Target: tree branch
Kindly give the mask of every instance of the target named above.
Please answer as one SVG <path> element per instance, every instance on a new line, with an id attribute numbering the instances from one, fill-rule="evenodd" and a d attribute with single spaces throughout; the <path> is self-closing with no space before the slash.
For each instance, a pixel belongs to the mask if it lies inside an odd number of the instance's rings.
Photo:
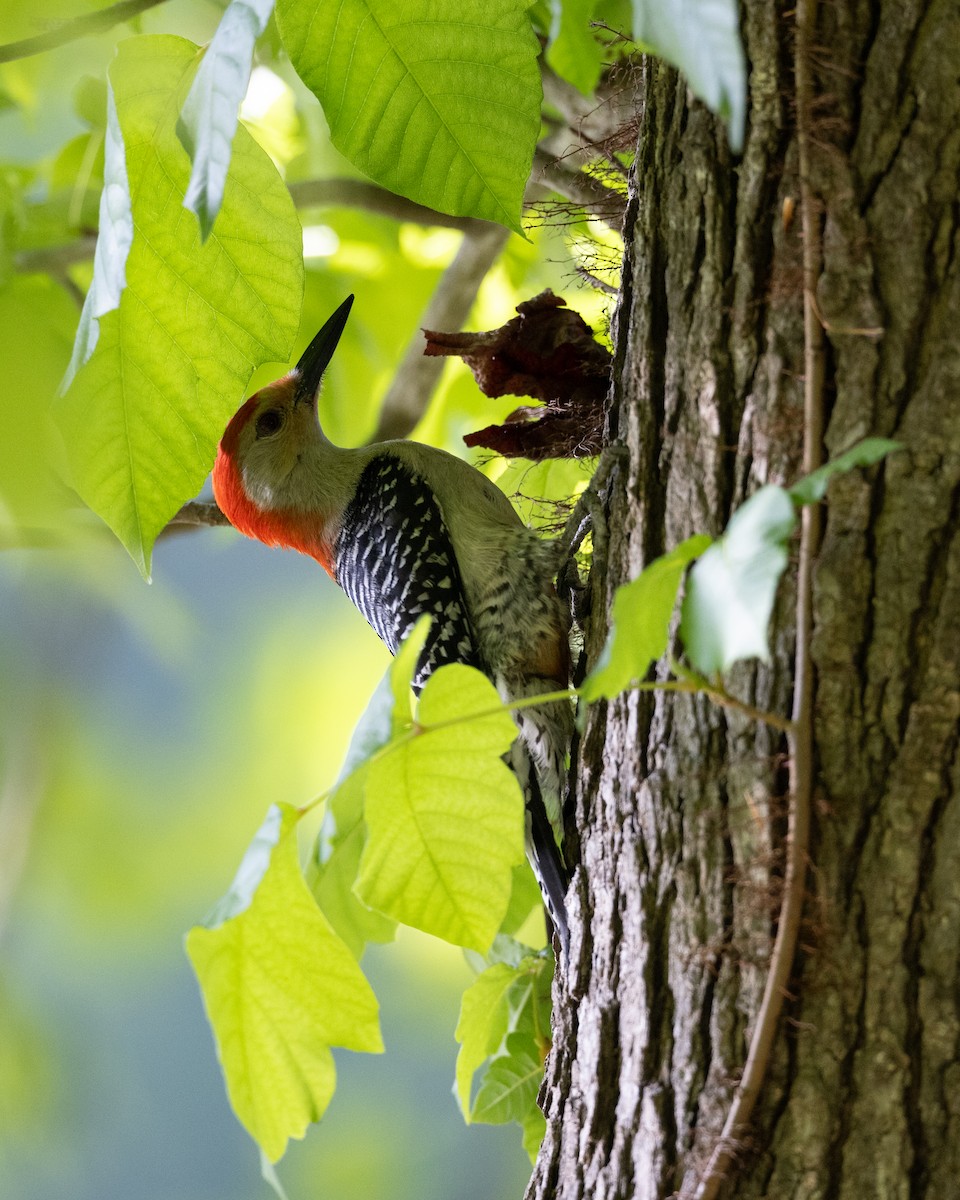
<path id="1" fill-rule="evenodd" d="M 97 34 L 129 20 L 150 8 L 166 2 L 166 0 L 121 0 L 110 7 L 61 22 L 42 34 L 0 45 L 0 63 L 7 62 L 36 55 L 87 36 Z"/>
<path id="2" fill-rule="evenodd" d="M 444 273 L 420 321 L 420 326 L 425 328 L 459 330 L 467 318 L 481 284 L 503 249 L 510 232 L 501 226 L 490 225 L 480 230 L 466 233 L 455 257 Z M 404 437 L 410 433 L 426 409 L 444 366 L 444 358 L 424 358 L 425 339 L 419 327 L 410 343 L 384 399 L 373 441 Z"/>
<path id="3" fill-rule="evenodd" d="M 177 526 L 185 526 L 189 527 L 200 526 L 230 526 L 229 520 L 215 502 L 191 501 L 184 505 L 172 519 L 168 522 L 167 529 Z"/>
<path id="4" fill-rule="evenodd" d="M 366 181 L 346 178 L 302 180 L 289 185 L 290 194 L 297 208 L 339 206 L 346 206 L 363 209 L 401 220 L 428 226 L 436 226 L 476 232 L 489 227 L 490 223 L 475 218 L 454 216 L 441 213 Z"/>

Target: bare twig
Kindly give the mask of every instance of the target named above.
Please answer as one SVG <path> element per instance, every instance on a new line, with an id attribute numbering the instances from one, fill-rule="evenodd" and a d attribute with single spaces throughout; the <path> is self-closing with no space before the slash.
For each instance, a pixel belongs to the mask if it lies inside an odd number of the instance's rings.
<path id="1" fill-rule="evenodd" d="M 578 263 L 575 267 L 577 275 L 592 288 L 612 297 L 618 295 L 618 289 L 605 281 L 599 278 L 582 265 Z"/>
<path id="2" fill-rule="evenodd" d="M 622 226 L 627 197 L 607 187 L 598 179 L 581 171 L 572 171 L 565 168 L 555 159 L 539 148 L 534 154 L 532 178 L 572 202 L 580 206 L 619 233 Z"/>
<path id="3" fill-rule="evenodd" d="M 168 524 L 167 529 L 171 526 L 227 526 L 231 523 L 215 502 L 191 501 L 184 505 Z"/>
<path id="4" fill-rule="evenodd" d="M 96 233 L 83 236 L 72 242 L 46 248 L 19 251 L 14 257 L 14 264 L 17 271 L 23 273 L 48 272 L 52 274 L 59 274 L 75 264 L 93 259 L 97 238 Z"/>
<path id="5" fill-rule="evenodd" d="M 166 2 L 166 0 L 122 0 L 109 7 L 58 23 L 44 33 L 32 37 L 0 45 L 0 63 L 7 62 L 36 55 L 84 37 L 100 33 L 129 20 L 150 8 Z"/>
<path id="6" fill-rule="evenodd" d="M 790 771 L 790 787 L 783 896 L 768 974 L 744 1070 L 721 1134 L 696 1193 L 696 1200 L 714 1200 L 727 1174 L 735 1148 L 744 1138 L 769 1065 L 795 956 L 804 902 L 813 782 L 813 742 L 812 719 L 813 684 L 810 645 L 812 630 L 812 572 L 820 538 L 821 512 L 818 505 L 806 505 L 802 510 L 797 595 L 793 717 L 787 736 Z M 822 463 L 823 419 L 824 337 L 813 300 L 821 264 L 821 236 L 811 179 L 810 136 L 813 87 L 809 49 L 816 16 L 817 0 L 797 0 L 795 58 L 797 122 L 803 232 L 804 314 L 804 475 L 813 471 Z"/>

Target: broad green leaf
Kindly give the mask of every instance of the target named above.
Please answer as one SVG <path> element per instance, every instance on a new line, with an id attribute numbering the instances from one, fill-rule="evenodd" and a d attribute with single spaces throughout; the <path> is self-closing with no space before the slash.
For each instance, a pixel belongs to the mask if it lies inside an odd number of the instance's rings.
<path id="1" fill-rule="evenodd" d="M 134 235 L 134 226 L 123 136 L 118 118 L 113 88 L 108 85 L 106 93 L 106 108 L 107 116 L 104 149 L 104 178 L 99 211 L 99 231 L 94 258 L 94 276 L 83 305 L 72 357 L 63 382 L 63 391 L 69 387 L 77 372 L 94 352 L 99 336 L 99 318 L 119 307 L 122 293 L 126 285 L 126 265 Z"/>
<path id="2" fill-rule="evenodd" d="M 417 709 L 418 732 L 368 765 L 365 816 L 369 835 L 361 861 L 357 891 L 361 901 L 395 919 L 459 945 L 483 951 L 491 944 L 508 906 L 513 868 L 524 858 L 523 799 L 515 777 L 501 758 L 516 737 L 516 729 L 491 683 L 479 672 L 464 665 L 443 667 L 428 680 Z"/>
<path id="3" fill-rule="evenodd" d="M 696 535 L 683 542 L 672 551 L 652 561 L 636 579 L 618 588 L 613 605 L 611 629 L 597 665 L 584 682 L 581 694 L 589 701 L 603 696 L 610 698 L 644 678 L 652 663 L 661 657 L 667 649 L 669 627 L 683 574 L 689 564 L 706 550 L 712 540 L 705 535 Z"/>
<path id="4" fill-rule="evenodd" d="M 368 941 L 387 942 L 395 936 L 396 922 L 363 904 L 354 891 L 362 852 L 366 839 L 366 827 L 363 816 L 367 761 L 388 742 L 396 728 L 409 727 L 412 716 L 410 705 L 410 682 L 419 650 L 418 630 L 414 630 L 380 681 L 353 733 L 336 789 L 328 802 L 317 845 L 310 882 L 311 888 L 324 914 L 359 960 Z M 429 624 L 428 620 L 421 622 L 424 636 Z"/>
<path id="5" fill-rule="evenodd" d="M 194 165 L 183 204 L 197 215 L 203 240 L 207 238 L 222 204 L 231 155 L 231 148 L 238 122 L 239 107 L 248 86 L 256 40 L 263 32 L 272 11 L 274 0 L 232 0 L 223 15 L 214 36 L 206 50 L 185 102 L 176 130 Z"/>
<path id="6" fill-rule="evenodd" d="M 214 907 L 203 924 L 212 929 L 245 912 L 249 907 L 268 869 L 283 829 L 283 811 L 275 805 L 271 805 L 263 821 L 246 850 L 230 886 Z"/>
<path id="7" fill-rule="evenodd" d="M 327 859 L 315 867 L 315 877 L 311 885 L 313 893 L 324 915 L 358 961 L 368 942 L 386 943 L 393 939 L 396 932 L 396 922 L 363 904 L 353 889 L 358 877 L 361 858 L 366 839 L 366 825 L 359 820 L 333 841 Z M 358 778 L 362 780 L 363 772 L 358 772 Z"/>
<path id="8" fill-rule="evenodd" d="M 464 994 L 456 1034 L 461 1047 L 457 1057 L 455 1092 L 465 1120 L 469 1123 L 476 1118 L 470 1098 L 473 1076 L 485 1060 L 492 1058 L 496 1061 L 511 1052 L 507 1048 L 511 1038 L 520 1034 L 526 1041 L 514 1041 L 514 1047 L 524 1045 L 540 1060 L 542 1073 L 542 1055 L 536 1047 L 544 1046 L 549 1029 L 553 967 L 553 955 L 540 955 L 527 952 L 516 961 L 498 961 L 484 970 Z M 522 1118 L 506 1116 L 505 1120 Z"/>
<path id="9" fill-rule="evenodd" d="M 540 124 L 539 47 L 522 0 L 411 0 L 277 0 L 277 20 L 285 46 L 298 73 L 321 101 L 335 147 L 383 187 L 443 212 L 492 220 L 521 233 L 521 204 Z"/>
<path id="10" fill-rule="evenodd" d="M 455 1080 L 455 1091 L 460 1109 L 467 1124 L 471 1119 L 471 1086 L 474 1074 L 484 1061 L 496 1052 L 506 1036 L 510 1014 L 508 998 L 517 978 L 517 969 L 500 962 L 484 971 L 463 994 L 460 1013 L 455 1035 L 460 1045 L 456 1063 Z"/>
<path id="11" fill-rule="evenodd" d="M 317 908 L 300 872 L 296 838 L 297 811 L 286 806 L 268 815 L 239 886 L 235 882 L 231 917 L 212 928 L 194 927 L 187 936 L 187 950 L 202 988 L 208 1017 L 213 1028 L 231 1102 L 237 1116 L 273 1163 L 283 1154 L 289 1137 L 302 1137 L 308 1124 L 322 1116 L 336 1086 L 331 1044 L 368 1052 L 382 1051 L 376 999 L 352 955 Z"/>
<path id="12" fill-rule="evenodd" d="M 591 94 L 596 86 L 602 69 L 604 49 L 589 26 L 598 0 L 550 0 L 551 22 L 546 58 L 551 68 L 586 95 Z"/>
<path id="13" fill-rule="evenodd" d="M 471 1120 L 479 1123 L 498 1124 L 514 1121 L 523 1124 L 528 1119 L 531 1108 L 536 1108 L 536 1100 L 543 1074 L 543 1063 L 536 1051 L 536 1046 L 528 1035 L 521 1032 L 508 1035 L 505 1045 L 505 1053 L 492 1061 L 484 1076 L 471 1113 Z"/>
<path id="14" fill-rule="evenodd" d="M 872 466 L 894 451 L 902 448 L 902 443 L 882 438 L 869 438 L 863 440 L 845 452 L 800 480 L 789 489 L 789 496 L 795 505 L 816 504 L 824 498 L 830 480 L 836 475 L 847 472 L 855 468 Z"/>
<path id="15" fill-rule="evenodd" d="M 795 507 L 785 489 L 768 485 L 754 494 L 734 513 L 722 538 L 707 549 L 690 571 L 684 598 L 680 630 L 688 658 L 697 670 L 709 677 L 725 670 L 738 660 L 754 657 L 769 660 L 767 633 L 776 590 L 787 561 L 786 543 L 796 525 Z"/>
<path id="16" fill-rule="evenodd" d="M 739 31 L 739 12 L 736 0 L 633 0 L 633 37 L 654 53 L 679 68 L 692 90 L 714 112 L 726 122 L 731 148 L 738 154 L 743 146 L 746 111 L 746 62 Z"/>
<path id="17" fill-rule="evenodd" d="M 125 150 L 134 228 L 119 306 L 100 318 L 96 348 L 57 405 L 57 418 L 66 443 L 74 485 L 87 503 L 108 523 L 146 574 L 153 540 L 180 505 L 198 491 L 212 463 L 217 440 L 239 403 L 252 369 L 261 361 L 285 361 L 297 330 L 302 283 L 301 234 L 293 204 L 271 162 L 243 129 L 238 130 L 217 231 L 202 245 L 196 225 L 183 217 L 182 203 L 190 165 L 174 131 L 180 94 L 197 49 L 180 38 L 143 36 L 122 42 L 109 73 Z"/>

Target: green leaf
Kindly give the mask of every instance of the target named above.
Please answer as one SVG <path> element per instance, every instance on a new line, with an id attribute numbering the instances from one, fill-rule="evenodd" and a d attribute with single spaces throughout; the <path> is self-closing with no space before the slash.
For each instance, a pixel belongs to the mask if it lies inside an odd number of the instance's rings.
<path id="1" fill-rule="evenodd" d="M 119 305 L 100 317 L 95 350 L 73 378 L 55 413 L 65 440 L 74 484 L 84 499 L 113 529 L 146 574 L 154 538 L 184 501 L 197 493 L 212 463 L 217 440 L 240 401 L 252 368 L 262 361 L 285 361 L 297 331 L 303 272 L 300 226 L 288 193 L 268 158 L 243 129 L 237 131 L 223 205 L 214 234 L 201 246 L 198 228 L 183 216 L 182 202 L 190 166 L 174 131 L 179 97 L 197 49 L 179 38 L 142 36 L 122 42 L 109 72 L 123 139 L 135 234 L 125 262 L 126 287 L 119 294 Z M 115 304 L 120 281 L 119 252 L 111 255 L 107 292 L 95 291 L 91 321 L 108 301 Z M 81 330 L 79 358 L 89 349 Z"/>
<path id="2" fill-rule="evenodd" d="M 395 935 L 397 922 L 363 904 L 355 892 L 361 858 L 367 835 L 363 812 L 366 766 L 359 767 L 340 784 L 328 803 L 309 877 L 311 889 L 323 913 L 359 961 L 368 942 L 388 943 Z"/>
<path id="3" fill-rule="evenodd" d="M 604 56 L 604 49 L 595 36 L 590 26 L 598 0 L 550 0 L 551 22 L 546 58 L 551 68 L 587 96 L 592 93 L 600 77 Z"/>
<path id="4" fill-rule="evenodd" d="M 498 1050 L 507 1033 L 510 1014 L 509 995 L 515 984 L 517 976 L 516 969 L 501 962 L 483 972 L 463 994 L 460 1013 L 455 1035 L 460 1045 L 456 1063 L 455 1080 L 455 1093 L 465 1121 L 471 1123 L 471 1087 L 474 1074 L 484 1061 Z"/>
<path id="5" fill-rule="evenodd" d="M 501 1060 L 517 1050 L 536 1059 L 541 1076 L 543 1055 L 538 1048 L 543 1046 L 549 1028 L 553 961 L 552 955 L 526 954 L 515 961 L 498 961 L 483 971 L 464 994 L 456 1034 L 461 1047 L 457 1057 L 455 1091 L 465 1122 L 495 1119 L 488 1116 L 479 1118 L 476 1112 L 486 1077 L 474 1104 L 469 1103 L 473 1076 L 484 1061 L 491 1057 L 501 1072 L 504 1064 Z M 526 1118 L 521 1115 L 500 1118 L 523 1122 Z"/>
<path id="6" fill-rule="evenodd" d="M 742 150 L 746 115 L 746 64 L 739 31 L 737 0 L 633 0 L 633 37 L 654 53 L 680 69 L 694 93 L 726 122 L 731 147 L 736 154 Z"/>
<path id="7" fill-rule="evenodd" d="M 348 159 L 383 187 L 443 212 L 492 220 L 521 233 L 521 206 L 540 124 L 539 47 L 522 0 L 411 0 L 277 0 L 277 20 L 285 46 L 299 75 L 321 101 L 334 144 Z"/>
<path id="8" fill-rule="evenodd" d="M 331 1044 L 373 1053 L 382 1050 L 377 1001 L 351 954 L 315 905 L 299 869 L 296 837 L 297 811 L 285 806 L 270 813 L 243 868 L 244 882 L 231 888 L 230 917 L 213 928 L 194 927 L 186 937 L 187 950 L 200 983 L 234 1111 L 272 1163 L 280 1158 L 290 1137 L 302 1137 L 308 1124 L 322 1116 L 336 1086 Z"/>
<path id="9" fill-rule="evenodd" d="M 892 452 L 903 448 L 900 442 L 882 438 L 869 438 L 861 441 L 845 452 L 800 480 L 789 489 L 789 496 L 796 505 L 816 504 L 824 498 L 829 482 L 834 476 L 859 467 L 868 467 L 874 465 Z"/>
<path id="10" fill-rule="evenodd" d="M 256 40 L 263 32 L 273 9 L 273 0 L 232 0 L 224 13 L 196 74 L 177 124 L 178 136 L 191 158 L 193 167 L 183 206 L 197 214 L 203 240 L 207 238 L 222 204 L 231 155 L 231 148 L 238 123 L 239 107 L 248 86 Z"/>
<path id="11" fill-rule="evenodd" d="M 696 669 L 708 677 L 725 670 L 738 660 L 754 657 L 769 660 L 767 632 L 776 590 L 787 561 L 786 543 L 796 525 L 795 509 L 786 490 L 768 485 L 754 494 L 734 513 L 722 538 L 706 550 L 689 573 L 683 605 L 680 631 L 688 657 Z"/>
<path id="12" fill-rule="evenodd" d="M 512 1033 L 507 1037 L 505 1046 L 506 1052 L 492 1061 L 483 1079 L 471 1113 L 471 1120 L 479 1123 L 498 1124 L 514 1121 L 523 1124 L 528 1118 L 531 1108 L 536 1108 L 536 1100 L 543 1074 L 543 1063 L 531 1038 L 525 1033 Z"/>
<path id="13" fill-rule="evenodd" d="M 367 761 L 389 741 L 393 731 L 394 709 L 393 675 L 396 663 L 395 659 L 380 681 L 353 733 L 335 791 L 328 801 L 314 856 L 310 880 L 311 889 L 324 914 L 358 960 L 368 942 L 388 942 L 394 938 L 397 923 L 364 905 L 354 891 L 366 834 L 363 812 Z"/>
<path id="14" fill-rule="evenodd" d="M 440 669 L 428 681 L 417 708 L 418 731 L 367 767 L 366 803 L 367 843 L 362 856 L 357 891 L 365 904 L 405 923 L 453 943 L 483 951 L 490 945 L 506 912 L 511 890 L 512 868 L 524 858 L 523 800 L 516 778 L 501 758 L 516 737 L 516 729 L 491 683 L 478 670 L 454 664 Z"/>
<path id="15" fill-rule="evenodd" d="M 590 702 L 602 696 L 609 698 L 644 678 L 652 664 L 664 654 L 667 647 L 669 626 L 683 574 L 689 564 L 707 549 L 711 541 L 707 535 L 696 535 L 683 542 L 672 551 L 652 561 L 636 579 L 618 588 L 614 599 L 611 629 L 596 666 L 584 682 L 581 695 Z"/>

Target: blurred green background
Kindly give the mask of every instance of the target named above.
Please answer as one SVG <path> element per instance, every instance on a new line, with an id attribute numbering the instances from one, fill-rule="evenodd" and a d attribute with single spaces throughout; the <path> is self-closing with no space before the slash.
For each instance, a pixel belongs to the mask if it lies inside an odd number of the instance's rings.
<path id="1" fill-rule="evenodd" d="M 229 1111 L 208 1027 L 181 940 L 221 895 L 269 803 L 304 803 L 334 781 L 354 725 L 388 662 L 387 652 L 344 597 L 310 559 L 266 549 L 227 530 L 183 531 L 158 543 L 151 587 L 107 532 L 76 511 L 52 469 L 58 456 L 45 411 L 66 366 L 91 263 L 88 255 L 50 256 L 90 241 L 101 181 L 105 74 L 115 43 L 132 32 L 173 32 L 202 43 L 211 37 L 224 6 L 204 0 L 171 0 L 125 27 L 0 67 L 0 540 L 0 1194 L 26 1200 L 136 1197 L 140 1200 L 237 1200 L 268 1195 L 254 1147 Z M 363 963 L 380 999 L 387 1054 L 377 1057 L 338 1054 L 339 1091 L 322 1123 L 291 1148 L 278 1171 L 291 1197 L 486 1200 L 520 1195 L 530 1170 L 517 1128 L 465 1128 L 451 1093 L 459 996 L 472 976 L 458 950 L 405 931 L 396 945 L 371 949 Z M 460 236 L 351 210 L 301 211 L 309 269 L 301 334 L 305 340 L 349 291 L 357 293 L 355 311 L 324 394 L 323 420 L 335 441 L 359 444 L 374 428 L 380 397 Z M 329 145 L 318 104 L 297 82 L 268 31 L 244 116 L 288 180 L 356 175 Z M 578 248 L 599 232 L 576 222 L 533 229 L 529 243 L 515 236 L 481 290 L 469 327 L 492 328 L 511 318 L 515 304 L 548 286 L 566 294 L 595 328 L 602 325 L 603 300 L 574 284 Z M 416 436 L 462 452 L 461 434 L 500 419 L 518 402 L 483 398 L 463 366 L 451 364 Z M 37 4 L 3 0 L 0 43 L 40 32 L 46 21 L 103 6 L 90 0 Z M 528 494 L 566 495 L 580 470 L 512 470 Z M 256 373 L 250 392 L 286 368 L 279 364 Z"/>

